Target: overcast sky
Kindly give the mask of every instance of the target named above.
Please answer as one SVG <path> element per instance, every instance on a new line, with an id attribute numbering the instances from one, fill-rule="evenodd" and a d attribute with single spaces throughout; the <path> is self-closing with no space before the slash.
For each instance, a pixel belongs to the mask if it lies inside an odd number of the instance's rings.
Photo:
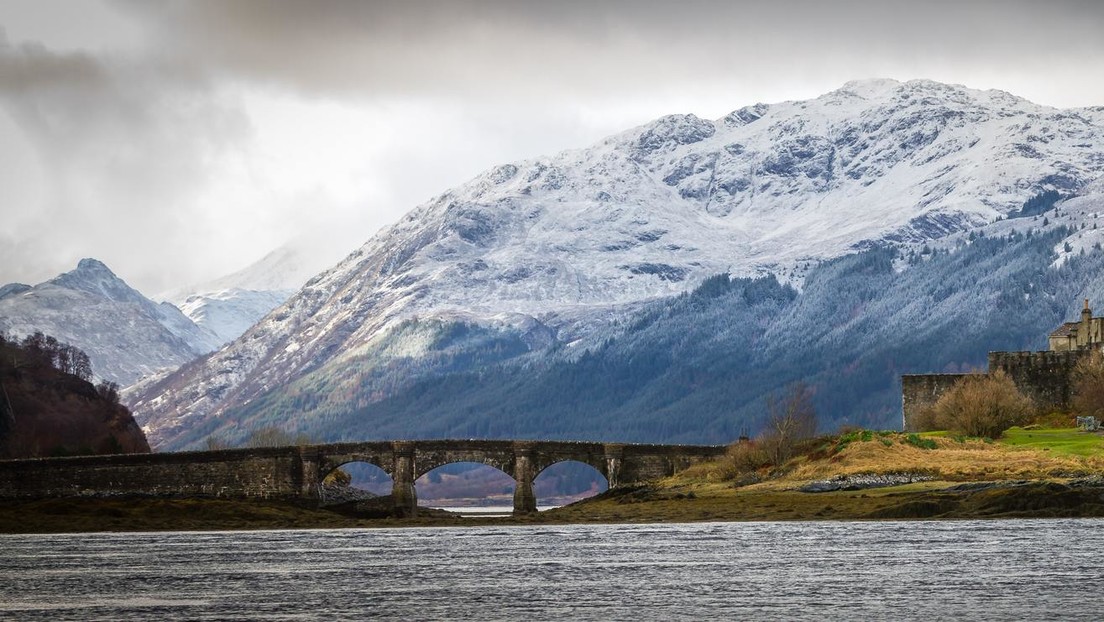
<path id="1" fill-rule="evenodd" d="M 931 79 L 1011 92 L 1042 104 L 1064 107 L 1104 105 L 1104 3 L 1091 0 L 1062 2 L 772 1 L 756 2 L 526 1 L 147 1 L 0 0 L 0 282 L 36 283 L 72 268 L 81 257 L 97 257 L 147 295 L 228 274 L 295 238 L 312 239 L 320 259 L 334 261 L 418 204 L 496 164 L 582 146 L 664 114 L 689 112 L 712 119 L 747 104 L 815 97 L 857 78 Z"/>

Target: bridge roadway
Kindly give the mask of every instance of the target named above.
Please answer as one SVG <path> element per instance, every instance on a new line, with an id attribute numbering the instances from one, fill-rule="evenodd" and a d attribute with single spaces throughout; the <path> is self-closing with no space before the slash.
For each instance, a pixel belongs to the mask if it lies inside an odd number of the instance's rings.
<path id="1" fill-rule="evenodd" d="M 396 516 L 414 516 L 418 508 L 414 480 L 434 469 L 450 463 L 469 462 L 488 464 L 515 478 L 514 513 L 536 512 L 533 482 L 543 469 L 562 461 L 578 461 L 592 466 L 606 477 L 610 488 L 649 481 L 673 474 L 691 465 L 723 455 L 725 446 L 664 445 L 553 441 L 477 440 L 415 440 L 411 441 L 356 442 L 269 448 L 251 448 L 211 451 L 71 457 L 0 461 L 0 498 L 31 498 L 81 496 L 211 496 L 215 497 L 318 500 L 323 479 L 336 468 L 351 462 L 368 462 L 385 471 L 393 479 L 392 500 Z"/>

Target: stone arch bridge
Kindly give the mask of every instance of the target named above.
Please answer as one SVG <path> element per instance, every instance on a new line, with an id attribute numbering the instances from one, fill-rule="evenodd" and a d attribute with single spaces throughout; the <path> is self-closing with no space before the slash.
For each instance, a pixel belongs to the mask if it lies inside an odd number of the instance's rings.
<path id="1" fill-rule="evenodd" d="M 527 513 L 537 510 L 532 481 L 547 467 L 563 461 L 578 461 L 594 467 L 608 480 L 610 488 L 649 481 L 674 474 L 690 465 L 724 455 L 724 446 L 660 445 L 550 441 L 472 440 L 419 440 L 413 441 L 356 442 L 288 447 L 236 449 L 214 451 L 72 457 L 0 461 L 0 498 L 20 498 L 113 495 L 171 496 L 209 496 L 229 498 L 272 498 L 318 500 L 322 480 L 335 469 L 350 462 L 365 462 L 378 466 L 393 479 L 392 501 L 396 515 L 413 516 L 418 505 L 413 481 L 437 467 L 456 462 L 482 463 L 498 469 L 515 478 L 514 513 Z"/>

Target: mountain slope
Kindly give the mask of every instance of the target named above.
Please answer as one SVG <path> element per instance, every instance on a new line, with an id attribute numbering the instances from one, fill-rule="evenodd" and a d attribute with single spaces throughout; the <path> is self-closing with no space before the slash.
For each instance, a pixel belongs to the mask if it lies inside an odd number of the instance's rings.
<path id="1" fill-rule="evenodd" d="M 222 344 L 234 340 L 271 311 L 289 298 L 319 271 L 336 262 L 340 257 L 331 246 L 308 235 L 280 247 L 241 270 L 208 282 L 163 293 L 157 297 L 172 303 L 197 325 L 214 333 Z"/>
<path id="2" fill-rule="evenodd" d="M 99 377 L 126 386 L 145 376 L 176 367 L 216 348 L 219 342 L 213 334 L 198 327 L 171 304 L 152 302 L 130 287 L 101 262 L 93 259 L 82 259 L 74 270 L 32 287 L 19 284 L 4 286 L 5 295 L 0 296 L 0 330 L 15 336 L 24 336 L 40 331 L 72 344 L 88 354 Z"/>
<path id="3" fill-rule="evenodd" d="M 211 332 L 216 336 L 220 345 L 234 340 L 271 311 L 287 300 L 295 292 L 291 290 L 252 290 L 232 288 L 219 290 L 205 290 L 190 294 L 175 302 L 182 313 L 198 326 Z"/>
<path id="4" fill-rule="evenodd" d="M 690 294 L 654 303 L 626 316 L 622 324 L 589 337 L 583 353 L 567 357 L 562 349 L 456 366 L 439 365 L 437 373 L 391 391 L 383 399 L 351 405 L 340 382 L 352 370 L 324 367 L 228 412 L 219 425 L 180 436 L 176 442 L 192 443 L 209 434 L 233 439 L 237 427 L 284 425 L 292 431 L 329 439 L 437 437 L 588 438 L 605 440 L 719 443 L 759 429 L 767 396 L 800 379 L 813 387 L 823 428 L 849 424 L 882 429 L 900 427 L 900 373 L 957 372 L 984 366 L 988 350 L 1043 349 L 1048 331 L 1077 314 L 1078 299 L 1104 300 L 1104 251 L 1097 245 L 1055 264 L 1068 239 L 1080 235 L 1064 224 L 1044 230 L 1019 228 L 987 227 L 923 255 L 883 247 L 828 261 L 812 270 L 801 293 L 781 285 L 772 277 L 732 279 L 720 274 Z M 434 358 L 456 357 L 454 341 L 439 339 L 404 370 Z M 467 347 L 468 360 L 495 350 L 484 345 Z M 371 390 L 385 384 L 362 376 L 356 382 Z M 894 268 L 901 261 L 916 263 L 903 271 Z"/>
<path id="5" fill-rule="evenodd" d="M 1044 191 L 1075 194 L 1099 174 L 1104 142 L 1104 110 L 1092 109 L 1064 111 L 1039 106 L 1004 93 L 926 82 L 871 81 L 851 83 L 816 100 L 744 107 L 717 121 L 673 115 L 609 138 L 589 148 L 496 168 L 422 205 L 331 270 L 310 281 L 299 293 L 226 348 L 129 398 L 155 444 L 172 444 L 178 435 L 219 426 L 219 418 L 309 374 L 354 374 L 360 381 L 322 383 L 341 394 L 348 411 L 387 398 L 433 367 L 464 364 L 465 344 L 443 357 L 436 355 L 442 335 L 405 324 L 415 318 L 473 325 L 503 353 L 519 348 L 535 352 L 584 339 L 607 328 L 646 301 L 685 292 L 717 273 L 751 276 L 772 273 L 797 286 L 818 262 L 881 244 L 920 243 L 979 226 L 1019 210 L 1028 199 Z M 424 363 L 394 371 L 395 352 Z M 388 336 L 410 331 L 400 342 Z"/>

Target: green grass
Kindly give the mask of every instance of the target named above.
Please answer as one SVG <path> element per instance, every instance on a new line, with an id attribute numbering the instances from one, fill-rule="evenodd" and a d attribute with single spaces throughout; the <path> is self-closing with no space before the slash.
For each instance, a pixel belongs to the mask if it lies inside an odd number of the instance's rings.
<path id="1" fill-rule="evenodd" d="M 924 438 L 917 434 L 907 434 L 904 440 L 905 443 L 922 449 L 933 450 L 939 448 L 936 442 L 930 438 Z"/>
<path id="2" fill-rule="evenodd" d="M 1009 446 L 1030 448 L 1040 450 L 1048 450 L 1057 455 L 1068 455 L 1085 456 L 1104 455 L 1104 436 L 1083 431 L 1076 428 L 1066 428 L 1054 429 L 1050 428 L 1028 429 L 1013 427 L 1003 433 L 1000 443 Z"/>

